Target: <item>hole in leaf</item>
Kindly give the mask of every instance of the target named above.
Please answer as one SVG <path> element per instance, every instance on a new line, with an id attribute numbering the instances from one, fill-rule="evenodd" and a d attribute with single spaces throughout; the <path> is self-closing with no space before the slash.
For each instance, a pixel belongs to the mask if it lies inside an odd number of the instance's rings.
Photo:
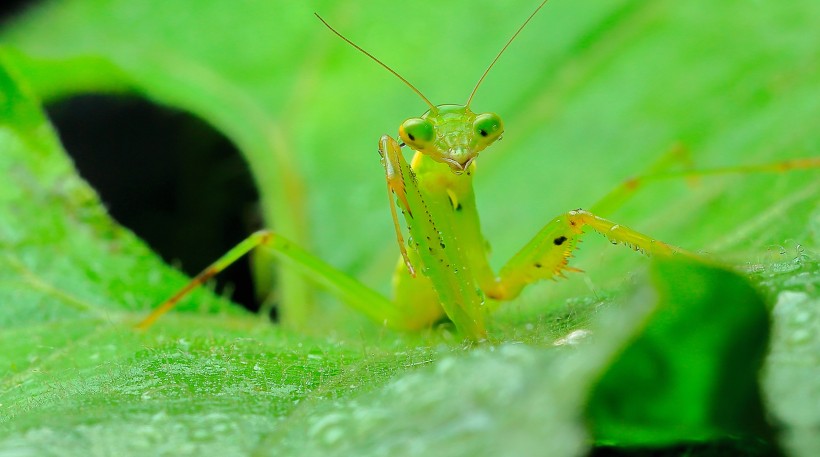
<path id="1" fill-rule="evenodd" d="M 167 262 L 180 267 L 188 275 L 193 276 L 262 225 L 257 206 L 258 194 L 246 163 L 236 148 L 228 139 L 205 122 L 186 113 L 155 105 L 139 98 L 107 95 L 81 95 L 52 104 L 46 108 L 65 148 L 72 157 L 81 176 L 95 188 L 113 218 L 134 232 Z M 216 277 L 217 291 L 230 291 L 233 300 L 252 310 L 258 310 L 248 258 L 244 258 Z"/>
<path id="2" fill-rule="evenodd" d="M 4 0 L 0 9 L 0 23 L 10 21 L 15 17 L 24 12 L 24 10 L 38 3 L 42 3 L 32 0 Z"/>

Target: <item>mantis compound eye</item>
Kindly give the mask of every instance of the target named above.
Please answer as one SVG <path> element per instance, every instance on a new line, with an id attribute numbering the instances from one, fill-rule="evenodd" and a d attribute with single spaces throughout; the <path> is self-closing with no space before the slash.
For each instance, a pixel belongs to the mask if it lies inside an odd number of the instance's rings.
<path id="1" fill-rule="evenodd" d="M 503 124 L 500 116 L 494 113 L 485 113 L 477 116 L 473 123 L 473 128 L 479 142 L 489 144 L 499 138 L 503 132 Z"/>
<path id="2" fill-rule="evenodd" d="M 435 138 L 435 129 L 431 122 L 425 119 L 419 118 L 411 118 L 403 122 L 399 129 L 399 134 L 403 142 L 415 149 L 419 150 L 423 149 L 431 144 Z"/>

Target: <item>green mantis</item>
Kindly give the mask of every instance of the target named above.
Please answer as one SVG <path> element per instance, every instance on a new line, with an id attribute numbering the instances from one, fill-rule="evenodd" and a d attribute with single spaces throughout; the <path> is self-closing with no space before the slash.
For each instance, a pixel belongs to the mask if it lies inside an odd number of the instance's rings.
<path id="1" fill-rule="evenodd" d="M 586 228 L 598 232 L 614 243 L 623 244 L 650 255 L 692 255 L 685 251 L 583 210 L 573 210 L 551 220 L 497 272 L 490 267 L 486 243 L 481 231 L 472 183 L 478 156 L 502 137 L 504 130 L 503 120 L 495 113 L 474 113 L 470 103 L 486 75 L 515 38 L 545 4 L 544 0 L 518 29 L 487 68 L 463 105 L 434 105 L 418 89 L 376 58 L 343 36 L 319 18 L 334 33 L 395 75 L 423 99 L 429 109 L 420 116 L 407 119 L 399 127 L 398 140 L 386 134 L 379 139 L 378 150 L 385 173 L 390 210 L 401 256 L 394 274 L 392 301 L 379 294 L 274 232 L 266 231 L 257 232 L 231 250 L 195 278 L 184 288 L 157 308 L 139 326 L 147 327 L 189 292 L 253 249 L 264 246 L 334 294 L 342 301 L 379 324 L 398 330 L 412 331 L 425 328 L 444 318 L 449 319 L 464 337 L 475 340 L 487 338 L 487 315 L 502 302 L 513 299 L 529 284 L 539 280 L 556 278 L 576 269 L 568 263 Z M 415 152 L 409 164 L 403 153 L 406 148 Z"/>

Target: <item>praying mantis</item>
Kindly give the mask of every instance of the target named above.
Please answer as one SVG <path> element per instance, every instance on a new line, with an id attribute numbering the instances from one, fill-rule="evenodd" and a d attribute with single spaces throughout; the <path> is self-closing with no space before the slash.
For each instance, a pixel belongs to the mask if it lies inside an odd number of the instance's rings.
<path id="1" fill-rule="evenodd" d="M 333 33 L 397 77 L 423 100 L 429 109 L 420 116 L 407 119 L 399 125 L 398 140 L 386 134 L 378 140 L 378 152 L 385 176 L 390 212 L 400 253 L 393 281 L 393 300 L 388 299 L 273 231 L 267 230 L 256 232 L 225 254 L 152 312 L 138 326 L 145 329 L 177 304 L 185 295 L 254 249 L 264 247 L 305 274 L 349 306 L 381 325 L 401 331 L 413 331 L 427 328 L 444 318 L 449 319 L 461 335 L 470 340 L 487 339 L 487 316 L 502 302 L 515 299 L 527 285 L 537 281 L 564 276 L 565 272 L 580 271 L 568 263 L 586 229 L 600 233 L 616 244 L 622 244 L 649 255 L 695 256 L 686 251 L 581 209 L 570 211 L 551 220 L 497 272 L 490 267 L 485 239 L 482 235 L 472 182 L 478 157 L 504 135 L 504 124 L 500 116 L 492 112 L 476 113 L 471 110 L 471 103 L 482 82 L 504 52 L 548 1 L 543 0 L 506 43 L 481 76 L 464 104 L 435 105 L 407 80 L 378 59 L 345 37 L 317 15 L 318 19 Z M 415 152 L 409 164 L 403 154 L 405 148 Z"/>

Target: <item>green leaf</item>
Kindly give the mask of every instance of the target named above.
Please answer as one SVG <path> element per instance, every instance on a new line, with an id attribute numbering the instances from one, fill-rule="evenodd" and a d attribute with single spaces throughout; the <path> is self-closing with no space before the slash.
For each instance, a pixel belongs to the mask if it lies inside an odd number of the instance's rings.
<path id="1" fill-rule="evenodd" d="M 704 441 L 739 435 L 768 434 L 757 380 L 767 346 L 769 323 L 767 310 L 761 298 L 748 282 L 732 273 L 694 263 L 662 261 L 654 264 L 653 275 L 656 297 L 638 335 L 608 369 L 593 391 L 589 401 L 588 412 L 593 434 L 597 441 L 628 446 L 664 446 L 686 441 Z"/>
<path id="2" fill-rule="evenodd" d="M 763 380 L 764 392 L 770 412 L 784 429 L 781 433 L 781 440 L 795 455 L 812 456 L 820 452 L 820 441 L 817 436 L 820 424 L 820 373 L 820 323 L 820 280 L 818 276 L 819 265 L 815 263 L 811 270 L 801 269 L 799 274 L 791 276 L 783 273 L 765 277 L 764 284 L 768 287 L 785 283 L 785 290 L 780 290 L 774 298 L 772 341 Z"/>
<path id="3" fill-rule="evenodd" d="M 359 324 L 337 326 L 331 338 L 315 339 L 263 325 L 202 292 L 186 303 L 210 314 L 174 313 L 149 334 L 134 334 L 130 325 L 184 282 L 127 232 L 109 222 L 92 191 L 75 174 L 36 104 L 90 91 L 125 92 L 189 111 L 228 135 L 245 154 L 260 188 L 266 221 L 339 267 L 386 292 L 395 257 L 381 171 L 373 152 L 376 138 L 426 108 L 410 91 L 331 35 L 311 16 L 314 10 L 408 78 L 436 102 L 460 102 L 506 38 L 529 13 L 528 7 L 461 1 L 435 3 L 425 15 L 406 15 L 406 6 L 377 2 L 337 7 L 328 2 L 74 1 L 38 6 L 0 29 L 4 46 L 0 146 L 0 449 L 32 454 L 162 454 L 333 453 L 575 455 L 584 452 L 583 405 L 596 380 L 633 338 L 640 342 L 646 309 L 639 300 L 620 303 L 612 288 L 631 282 L 640 259 L 592 237 L 573 264 L 587 271 L 562 283 L 539 285 L 499 315 L 499 333 L 508 343 L 467 352 L 442 340 L 444 332 L 415 337 L 359 331 Z M 500 61 L 478 93 L 473 107 L 498 112 L 505 118 L 506 140 L 480 158 L 477 191 L 482 218 L 498 266 L 546 221 L 569 208 L 588 207 L 619 182 L 642 171 L 665 151 L 680 143 L 698 168 L 755 164 L 820 155 L 814 120 L 820 113 L 816 81 L 819 3 L 811 0 L 766 4 L 621 0 L 614 2 L 550 2 Z M 817 317 L 820 270 L 816 262 L 820 186 L 815 169 L 786 173 L 716 177 L 651 183 L 610 217 L 666 241 L 746 265 L 774 307 L 773 345 L 764 368 L 765 405 L 790 453 L 816 456 L 820 409 Z M 682 431 L 661 430 L 669 443 L 738 428 L 703 414 L 709 420 Z M 291 304 L 303 306 L 311 289 L 294 276 L 282 278 Z M 672 367 L 685 360 L 660 330 L 645 337 L 660 341 Z M 669 384 L 671 394 L 716 384 L 719 378 Z M 663 275 L 657 279 L 675 304 L 685 300 Z M 338 316 L 343 305 L 323 302 L 317 316 Z M 696 306 L 715 310 L 722 304 L 707 300 Z M 704 282 L 727 277 L 710 270 Z M 706 410 L 701 396 L 691 411 Z M 334 324 L 311 322 L 311 331 Z M 635 442 L 624 433 L 612 441 Z"/>

